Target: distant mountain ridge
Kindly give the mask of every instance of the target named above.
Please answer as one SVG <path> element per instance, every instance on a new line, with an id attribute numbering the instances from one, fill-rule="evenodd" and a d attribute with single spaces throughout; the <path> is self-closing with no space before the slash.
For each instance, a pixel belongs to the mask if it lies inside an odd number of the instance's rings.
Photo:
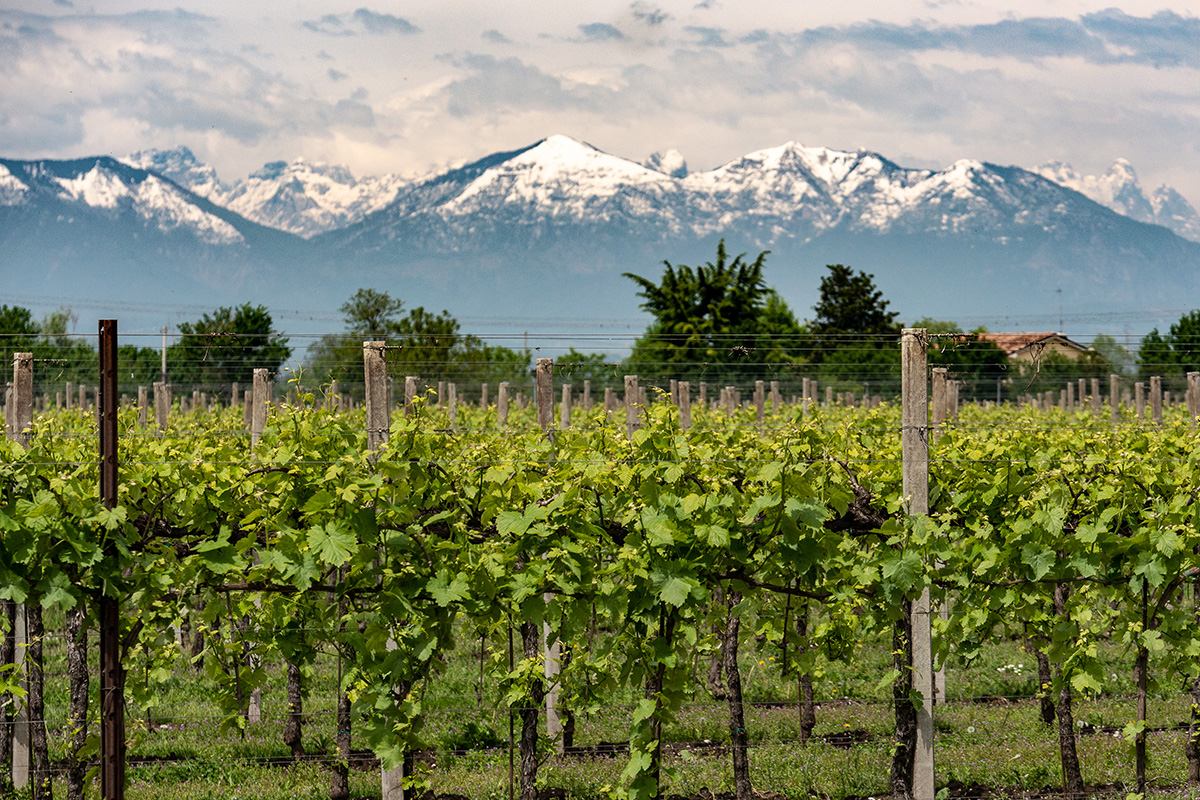
<path id="1" fill-rule="evenodd" d="M 223 184 L 211 166 L 201 163 L 187 147 L 170 150 L 142 150 L 123 159 L 126 163 L 160 174 L 199 195 L 255 222 L 308 238 L 352 225 L 393 202 L 412 182 L 392 174 L 356 179 L 345 167 L 300 159 L 272 162 L 235 184 Z M 708 202 L 718 204 L 734 197 L 728 179 L 752 162 L 795 156 L 810 188 L 841 186 L 856 159 L 867 158 L 865 175 L 874 178 L 872 168 L 894 179 L 899 175 L 924 179 L 944 175 L 953 181 L 952 172 L 983 167 L 979 162 L 963 160 L 942 171 L 905 169 L 876 154 L 863 151 L 851 153 L 820 147 L 807 147 L 791 142 L 779 147 L 760 150 L 710 171 L 690 174 L 683 156 L 676 150 L 653 154 L 640 164 L 645 169 L 680 181 L 683 192 L 703 192 L 706 184 L 718 193 Z M 1104 176 L 1083 176 L 1065 162 L 1049 162 L 1029 171 L 1077 192 L 1114 211 L 1144 223 L 1160 225 L 1191 241 L 1200 241 L 1200 214 L 1180 193 L 1166 185 L 1147 193 L 1139 183 L 1133 166 L 1119 158 Z M 878 222 L 903 213 L 903 200 L 895 196 L 871 209 L 869 216 Z M 843 210 L 861 213 L 861 194 L 833 189 L 828 198 L 839 203 L 853 202 Z M 496 155 L 474 163 L 495 166 Z M 568 137 L 551 137 L 545 142 L 562 144 Z M 848 170 L 846 175 L 835 174 L 840 165 Z"/>
<path id="2" fill-rule="evenodd" d="M 1080 175 L 1068 163 L 1057 161 L 1047 162 L 1034 170 L 1040 175 L 1081 193 L 1093 200 L 1119 213 L 1141 222 L 1160 225 L 1191 241 L 1200 241 L 1200 214 L 1178 191 L 1166 185 L 1160 186 L 1148 194 L 1142 187 L 1132 166 L 1126 159 L 1117 159 L 1103 176 Z"/>
<path id="3" fill-rule="evenodd" d="M 1137 221 L 1034 171 L 964 159 L 940 170 L 904 168 L 878 153 L 786 144 L 757 151 L 710 170 L 690 172 L 680 154 L 670 152 L 637 163 L 564 136 L 554 136 L 514 150 L 499 152 L 424 179 L 406 181 L 390 176 L 359 181 L 345 168 L 299 161 L 271 163 L 244 181 L 228 185 L 188 150 L 143 151 L 122 162 L 107 158 L 48 161 L 0 160 L 0 251 L 37 280 L 18 282 L 12 269 L 0 279 L 0 289 L 58 295 L 65 276 L 72 288 L 110 297 L 116 287 L 148 304 L 185 296 L 190 303 L 260 302 L 331 310 L 361 286 L 378 287 L 412 302 L 475 317 L 521 316 L 537 305 L 557 309 L 556 316 L 631 317 L 639 301 L 624 272 L 655 276 L 663 261 L 694 263 L 711 259 L 720 238 L 732 252 L 772 250 L 767 276 L 800 315 L 816 298 L 819 268 L 825 263 L 844 263 L 876 274 L 880 286 L 904 316 L 950 319 L 1033 313 L 1065 298 L 1071 307 L 1099 311 L 1178 306 L 1179 298 L 1200 295 L 1200 245 L 1155 224 Z M 1129 209 L 1137 209 L 1137 184 L 1114 179 L 1101 191 L 1061 165 L 1052 173 Z M 1153 213 L 1186 220 L 1187 202 L 1171 211 L 1169 192 L 1143 199 Z"/>
<path id="4" fill-rule="evenodd" d="M 404 181 L 393 174 L 358 180 L 345 167 L 297 158 L 291 162 L 271 162 L 245 179 L 230 185 L 221 182 L 213 168 L 198 161 L 188 148 L 178 148 L 174 150 L 149 150 L 136 152 L 125 159 L 126 163 L 161 174 L 191 191 L 252 221 L 306 238 L 353 223 L 390 202 Z"/>

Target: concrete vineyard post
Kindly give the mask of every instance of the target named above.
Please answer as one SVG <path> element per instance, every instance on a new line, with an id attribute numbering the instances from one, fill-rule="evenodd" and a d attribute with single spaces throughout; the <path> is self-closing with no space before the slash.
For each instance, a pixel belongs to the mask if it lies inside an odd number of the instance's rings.
<path id="1" fill-rule="evenodd" d="M 509 407 L 509 383 L 503 380 L 499 385 L 497 399 L 497 418 L 498 426 L 506 426 Z"/>
<path id="2" fill-rule="evenodd" d="M 1142 382 L 1135 382 L 1134 387 L 1134 401 L 1136 417 L 1139 421 L 1144 420 L 1145 410 L 1145 384 Z"/>
<path id="3" fill-rule="evenodd" d="M 931 373 L 931 392 L 932 398 L 930 440 L 935 444 L 941 436 L 943 426 L 949 416 L 950 406 L 950 383 L 947 368 L 932 368 Z M 945 702 L 945 670 L 943 668 L 936 671 L 933 676 L 934 702 Z M 938 611 L 943 619 L 948 619 L 948 604 L 943 603 Z"/>
<path id="4" fill-rule="evenodd" d="M 1150 400 L 1152 417 L 1155 424 L 1161 427 L 1163 420 L 1163 399 L 1162 380 L 1161 376 L 1150 376 Z"/>
<path id="5" fill-rule="evenodd" d="M 367 439 L 372 461 L 379 448 L 389 440 L 391 416 L 390 391 L 384 354 L 386 343 L 382 341 L 363 341 L 363 348 Z M 391 770 L 381 769 L 381 800 L 404 800 L 405 794 L 403 787 L 404 769 L 403 765 Z M 395 649 L 395 641 L 389 639 L 386 647 L 390 650 Z"/>
<path id="6" fill-rule="evenodd" d="M 929 412 L 926 377 L 925 329 L 903 329 L 901 342 L 902 370 L 902 425 L 903 493 L 908 502 L 908 513 L 912 515 L 928 514 L 929 436 Z M 931 603 L 929 590 L 925 589 L 918 600 L 914 601 L 911 608 L 913 690 L 929 701 L 933 698 L 933 683 L 930 612 Z M 917 712 L 916 750 L 914 760 L 912 794 L 914 800 L 935 800 L 932 702 L 922 702 Z"/>
<path id="7" fill-rule="evenodd" d="M 457 388 L 456 383 L 450 382 L 447 388 L 447 394 L 448 416 L 449 422 L 451 429 L 456 429 L 457 417 Z"/>
<path id="8" fill-rule="evenodd" d="M 138 423 L 139 427 L 144 429 L 148 423 L 148 411 L 147 407 L 148 401 L 148 394 L 146 385 L 138 385 L 138 397 L 137 401 L 138 413 Z"/>
<path id="9" fill-rule="evenodd" d="M 1098 378 L 1093 378 L 1089 380 L 1091 385 L 1090 400 L 1093 415 L 1098 417 L 1101 412 L 1100 382 Z"/>
<path id="10" fill-rule="evenodd" d="M 639 396 L 638 379 L 637 375 L 625 375 L 624 380 L 624 394 L 626 418 L 626 427 L 627 437 L 631 439 L 638 428 L 638 416 L 637 403 Z"/>
<path id="11" fill-rule="evenodd" d="M 30 426 L 32 422 L 32 408 L 33 360 L 32 353 L 15 353 L 13 365 L 13 380 L 6 408 L 6 420 L 9 438 L 28 448 L 30 440 Z M 14 788 L 23 789 L 29 787 L 32 758 L 31 745 L 32 724 L 26 700 L 13 698 L 16 704 L 16 712 L 13 716 L 12 773 Z M 23 674 L 23 661 L 29 640 L 26 623 L 26 605 L 21 603 L 15 605 L 16 622 L 14 633 L 15 644 L 14 662 L 17 674 Z M 27 681 L 22 680 L 23 684 L 28 692 Z"/>
<path id="12" fill-rule="evenodd" d="M 257 367 L 252 373 L 252 387 L 249 393 L 250 397 L 245 400 L 249 413 L 251 441 L 251 448 L 255 448 L 265 428 L 266 416 L 266 400 L 269 389 L 269 370 Z M 248 723 L 259 723 L 262 719 L 262 689 L 257 687 L 251 691 L 247 706 L 246 719 Z M 257 667 L 257 661 L 253 662 Z"/>
<path id="13" fill-rule="evenodd" d="M 481 410 L 486 410 L 489 404 L 488 389 L 488 383 L 484 381 L 481 385 L 481 395 L 480 406 Z"/>
<path id="14" fill-rule="evenodd" d="M 1120 413 L 1120 402 L 1119 391 L 1120 389 L 1119 376 L 1115 374 L 1109 374 L 1109 396 L 1111 421 L 1114 428 L 1118 425 Z"/>
<path id="15" fill-rule="evenodd" d="M 570 384 L 563 384 L 561 392 L 560 415 L 560 426 L 563 431 L 569 429 L 571 422 L 571 396 L 572 388 Z"/>
<path id="16" fill-rule="evenodd" d="M 414 376 L 406 376 L 404 381 L 403 398 L 403 414 L 405 418 L 411 418 L 415 412 L 415 400 L 417 396 L 417 378 Z"/>
<path id="17" fill-rule="evenodd" d="M 155 382 L 152 387 L 153 391 L 153 398 L 155 421 L 155 425 L 160 432 L 164 431 L 167 425 L 169 410 L 169 403 L 166 385 L 161 382 Z"/>
<path id="18" fill-rule="evenodd" d="M 561 645 L 557 639 L 552 640 L 555 634 L 547 621 L 543 621 L 546 732 L 560 755 L 564 752 L 563 728 L 558 711 L 558 702 L 560 691 L 558 677 L 561 667 Z M 552 359 L 539 357 L 536 361 L 536 400 L 539 427 L 548 441 L 554 441 L 553 389 L 553 378 Z M 565 421 L 568 415 L 569 387 L 564 386 L 565 391 L 563 403 Z M 547 606 L 554 600 L 553 592 L 546 592 L 542 597 Z"/>
<path id="19" fill-rule="evenodd" d="M 386 443 L 390 434 L 390 420 L 391 416 L 386 365 L 384 358 L 385 341 L 364 341 L 363 348 L 365 391 L 365 402 L 368 450 L 375 452 L 381 444 Z"/>
<path id="20" fill-rule="evenodd" d="M 251 448 L 255 447 L 265 427 L 269 387 L 268 369 L 256 368 L 253 372 L 253 403 L 250 414 Z"/>
<path id="21" fill-rule="evenodd" d="M 585 411 L 589 411 L 592 407 L 592 403 L 591 380 L 586 378 L 583 382 L 583 391 L 581 403 L 582 407 Z"/>
<path id="22" fill-rule="evenodd" d="M 1190 427 L 1194 430 L 1197 426 L 1197 417 L 1200 416 L 1200 372 L 1187 372 L 1187 390 L 1186 394 L 1187 402 L 1187 411 Z"/>
<path id="23" fill-rule="evenodd" d="M 690 383 L 687 381 L 680 381 L 678 386 L 679 396 L 679 406 L 680 428 L 685 431 L 691 428 L 691 416 Z"/>

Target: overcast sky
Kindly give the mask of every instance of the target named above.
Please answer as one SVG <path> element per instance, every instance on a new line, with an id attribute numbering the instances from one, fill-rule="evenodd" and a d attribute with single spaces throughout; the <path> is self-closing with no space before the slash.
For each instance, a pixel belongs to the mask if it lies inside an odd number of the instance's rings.
<path id="1" fill-rule="evenodd" d="M 1200 17 L 1147 0 L 939 0 L 885 3 L 856 0 L 561 2 L 456 0 L 325 2 L 4 0 L 0 15 L 0 156 L 61 158 L 186 145 L 230 182 L 269 161 L 299 157 L 345 164 L 357 175 L 422 173 L 562 133 L 631 159 L 676 147 L 694 170 L 711 168 L 753 150 L 789 142 L 876 151 L 905 166 L 940 167 L 962 157 L 1030 167 L 1051 159 L 1070 161 L 1081 173 L 1102 173 L 1118 156 L 1131 160 L 1144 185 L 1171 184 L 1200 205 Z"/>

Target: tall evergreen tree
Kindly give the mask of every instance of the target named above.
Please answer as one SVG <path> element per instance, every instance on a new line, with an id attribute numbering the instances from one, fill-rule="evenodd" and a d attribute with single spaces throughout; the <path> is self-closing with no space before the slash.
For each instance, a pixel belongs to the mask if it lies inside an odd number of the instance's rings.
<path id="1" fill-rule="evenodd" d="M 898 313 L 887 309 L 889 304 L 875 284 L 873 275 L 839 264 L 827 265 L 829 273 L 821 279 L 819 300 L 814 307 L 815 317 L 809 324 L 809 330 L 813 334 L 811 360 L 822 365 L 820 373 L 824 380 L 854 389 L 869 384 L 885 384 L 898 379 L 899 358 L 898 337 L 902 327 L 896 320 Z"/>

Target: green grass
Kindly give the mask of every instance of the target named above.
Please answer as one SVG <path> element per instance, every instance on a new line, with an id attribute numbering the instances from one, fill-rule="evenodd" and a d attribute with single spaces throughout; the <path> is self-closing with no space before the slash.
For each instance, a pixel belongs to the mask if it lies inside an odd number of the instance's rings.
<path id="1" fill-rule="evenodd" d="M 212 685 L 181 658 L 159 687 L 148 726 L 145 709 L 131 708 L 128 716 L 129 800 L 188 798 L 326 798 L 333 756 L 336 663 L 328 656 L 317 663 L 306 703 L 305 747 L 312 759 L 294 763 L 282 741 L 286 676 L 280 665 L 268 665 L 269 683 L 264 693 L 264 722 L 240 730 L 224 728 Z M 777 649 L 747 641 L 742 651 L 754 788 L 792 798 L 859 798 L 886 795 L 893 723 L 890 702 L 875 691 L 879 675 L 891 664 L 885 641 L 862 642 L 851 663 L 821 662 L 815 684 L 819 705 L 813 741 L 800 747 L 796 678 L 779 674 Z M 1028 697 L 1036 688 L 1036 661 L 1017 641 L 997 640 L 971 665 L 951 663 L 948 669 L 949 702 L 936 708 L 938 785 L 956 782 L 1032 792 L 1060 785 L 1056 733 L 1039 722 L 1037 702 Z M 491 684 L 484 687 L 482 704 L 476 703 L 480 643 L 476 640 L 447 655 L 443 670 L 425 685 L 427 714 L 424 732 L 430 749 L 422 767 L 432 789 L 480 800 L 507 798 L 509 779 L 509 719 Z M 694 749 L 671 745 L 665 761 L 667 794 L 693 795 L 704 788 L 716 792 L 732 790 L 732 767 L 728 752 L 728 709 L 702 689 L 707 660 L 697 659 L 695 691 L 663 738 L 670 743 L 702 743 Z M 618 786 L 626 757 L 616 753 L 604 757 L 545 756 L 540 781 L 581 800 L 605 797 L 606 787 Z M 1076 700 L 1076 721 L 1099 727 L 1121 727 L 1135 716 L 1128 651 L 1111 645 L 1102 649 L 1108 683 L 1104 696 Z M 1132 743 L 1104 731 L 1080 734 L 1077 742 L 1087 784 L 1132 791 L 1134 777 Z M 1183 731 L 1165 730 L 1149 735 L 1150 775 L 1160 794 L 1196 797 L 1184 787 Z M 576 744 L 624 743 L 636 693 L 631 691 L 577 721 Z M 66 755 L 64 647 L 54 636 L 47 641 L 47 712 L 54 760 Z M 1151 726 L 1170 727 L 1187 720 L 1190 705 L 1176 683 L 1150 702 Z M 378 767 L 363 763 L 351 770 L 351 789 L 355 797 L 379 797 Z M 866 740 L 848 747 L 829 743 L 828 738 L 849 731 Z M 65 780 L 56 781 L 55 792 L 65 797 Z M 134 667 L 128 683 L 146 679 Z M 355 738 L 354 750 L 366 750 L 366 744 Z"/>

